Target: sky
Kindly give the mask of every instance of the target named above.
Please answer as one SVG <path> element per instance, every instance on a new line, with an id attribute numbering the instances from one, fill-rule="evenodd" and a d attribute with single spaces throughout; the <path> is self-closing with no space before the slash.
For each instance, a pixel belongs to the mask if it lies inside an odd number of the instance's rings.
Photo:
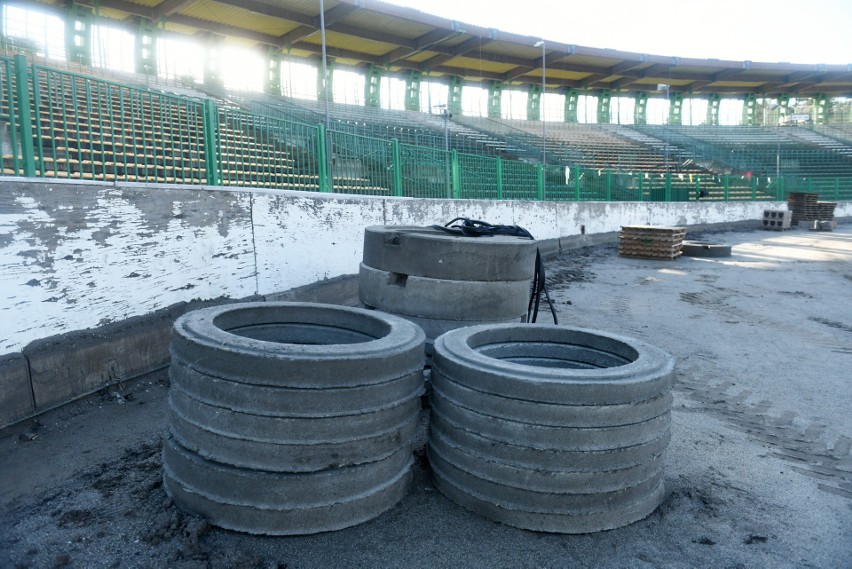
<path id="1" fill-rule="evenodd" d="M 738 61 L 804 63 L 809 64 L 852 64 L 852 0 L 791 1 L 787 0 L 598 0 L 578 2 L 574 0 L 404 0 L 383 0 L 389 3 L 414 8 L 424 12 L 470 24 L 571 44 L 657 55 Z"/>

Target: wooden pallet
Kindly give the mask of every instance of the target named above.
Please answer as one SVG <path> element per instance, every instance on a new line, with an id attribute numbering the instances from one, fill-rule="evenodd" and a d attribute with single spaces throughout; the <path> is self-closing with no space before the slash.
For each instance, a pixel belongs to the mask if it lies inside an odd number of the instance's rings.
<path id="1" fill-rule="evenodd" d="M 660 260 L 673 260 L 680 256 L 683 242 L 686 235 L 686 229 L 679 227 L 651 226 L 623 226 L 619 238 L 619 255 L 626 257 Z"/>

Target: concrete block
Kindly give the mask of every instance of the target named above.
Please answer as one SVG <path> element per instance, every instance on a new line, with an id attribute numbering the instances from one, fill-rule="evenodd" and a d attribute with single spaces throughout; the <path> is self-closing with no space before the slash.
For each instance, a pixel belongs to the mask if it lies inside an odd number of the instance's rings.
<path id="1" fill-rule="evenodd" d="M 12 353 L 0 357 L 0 428 L 8 425 L 35 412 L 35 406 L 31 387 L 28 367 L 26 358 L 21 353 Z"/>
<path id="2" fill-rule="evenodd" d="M 168 350 L 174 319 L 186 310 L 186 303 L 178 303 L 166 309 L 99 328 L 65 334 L 35 341 L 24 348 L 23 352 L 29 361 L 35 408 L 37 412 L 45 411 L 118 382 L 129 380 L 167 365 L 170 359 Z"/>
<path id="3" fill-rule="evenodd" d="M 817 221 L 813 222 L 813 227 L 809 228 L 812 231 L 833 231 L 837 228 L 837 223 L 834 219 L 829 221 Z"/>
<path id="4" fill-rule="evenodd" d="M 772 210 L 768 209 L 763 211 L 763 220 L 792 220 L 792 211 L 786 210 Z"/>
<path id="5" fill-rule="evenodd" d="M 772 210 L 768 209 L 763 211 L 762 228 L 772 230 L 785 230 L 791 228 L 792 218 L 793 212 L 788 210 Z"/>

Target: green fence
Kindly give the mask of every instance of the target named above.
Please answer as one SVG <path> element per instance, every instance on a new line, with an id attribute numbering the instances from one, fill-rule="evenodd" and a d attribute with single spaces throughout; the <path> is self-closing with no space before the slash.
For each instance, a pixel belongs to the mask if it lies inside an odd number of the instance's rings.
<path id="1" fill-rule="evenodd" d="M 210 168 L 206 161 L 208 150 L 205 146 L 205 129 L 202 102 L 116 83 L 34 65 L 29 82 L 33 131 L 34 167 L 36 176 L 129 181 L 204 183 Z"/>
<path id="2" fill-rule="evenodd" d="M 277 113 L 271 116 L 211 100 L 179 96 L 28 63 L 23 55 L 12 58 L 0 57 L 0 119 L 4 176 L 18 176 L 235 186 L 421 198 L 572 201 L 612 201 L 783 200 L 790 191 L 816 192 L 825 200 L 852 200 L 852 178 L 777 178 L 599 170 L 525 162 L 366 135 L 288 119 Z"/>

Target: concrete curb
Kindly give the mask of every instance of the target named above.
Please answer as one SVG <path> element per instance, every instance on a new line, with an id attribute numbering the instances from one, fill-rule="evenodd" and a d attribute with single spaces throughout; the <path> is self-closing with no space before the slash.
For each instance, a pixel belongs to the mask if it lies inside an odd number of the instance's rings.
<path id="1" fill-rule="evenodd" d="M 18 352 L 0 356 L 0 425 L 13 423 L 35 413 L 35 406 L 29 372 L 29 367 L 26 357 Z"/>
<path id="2" fill-rule="evenodd" d="M 136 317 L 117 323 L 86 331 L 81 331 L 35 341 L 26 346 L 22 353 L 29 363 L 29 374 L 36 411 L 41 412 L 56 407 L 82 395 L 88 394 L 113 384 L 120 383 L 161 368 L 169 361 L 168 347 L 174 318 L 186 310 L 187 303 L 180 303 L 144 317 Z"/>
<path id="3" fill-rule="evenodd" d="M 25 346 L 21 353 L 12 353 L 0 356 L 0 429 L 41 414 L 103 389 L 129 382 L 168 367 L 170 360 L 169 347 L 174 321 L 184 313 L 208 306 L 238 302 L 288 300 L 331 303 L 352 306 L 358 304 L 357 275 L 344 275 L 271 295 L 234 299 L 222 298 L 204 301 L 180 302 L 154 312 L 96 328 L 72 332 L 37 340 Z"/>

